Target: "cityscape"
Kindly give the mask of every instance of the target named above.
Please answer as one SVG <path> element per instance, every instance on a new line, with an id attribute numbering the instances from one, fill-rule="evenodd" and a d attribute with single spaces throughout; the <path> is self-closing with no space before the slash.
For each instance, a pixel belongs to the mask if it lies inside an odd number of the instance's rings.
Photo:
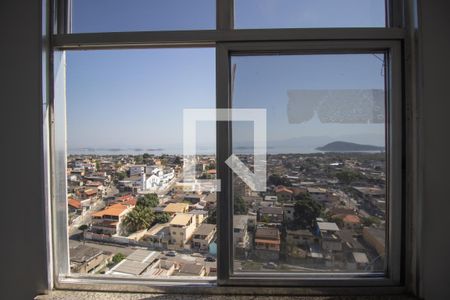
<path id="1" fill-rule="evenodd" d="M 381 273 L 385 272 L 386 188 L 385 151 L 369 151 L 360 145 L 348 143 L 355 151 L 335 151 L 345 142 L 328 144 L 331 150 L 302 154 L 267 154 L 267 191 L 254 192 L 236 175 L 233 180 L 233 245 L 234 249 L 233 272 L 322 272 L 351 273 L 372 272 Z M 216 216 L 217 198 L 215 192 L 188 192 L 190 183 L 183 180 L 183 157 L 179 155 L 151 154 L 134 154 L 69 154 L 67 162 L 68 223 L 71 273 L 104 274 L 114 276 L 135 276 L 150 278 L 171 276 L 214 277 L 217 271 L 217 220 Z M 198 155 L 195 170 L 198 179 L 216 179 L 216 155 Z M 251 154 L 243 154 L 238 157 L 251 168 L 253 162 Z"/>

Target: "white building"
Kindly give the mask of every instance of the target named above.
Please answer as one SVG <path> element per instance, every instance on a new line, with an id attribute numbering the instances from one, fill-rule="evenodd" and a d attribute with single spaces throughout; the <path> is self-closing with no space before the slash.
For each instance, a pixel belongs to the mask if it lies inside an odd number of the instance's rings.
<path id="1" fill-rule="evenodd" d="M 151 168 L 147 167 L 145 172 L 141 172 L 141 184 L 142 190 L 147 191 L 155 191 L 159 189 L 164 189 L 169 182 L 175 177 L 174 169 L 170 168 L 161 169 L 157 167 L 153 167 Z"/>

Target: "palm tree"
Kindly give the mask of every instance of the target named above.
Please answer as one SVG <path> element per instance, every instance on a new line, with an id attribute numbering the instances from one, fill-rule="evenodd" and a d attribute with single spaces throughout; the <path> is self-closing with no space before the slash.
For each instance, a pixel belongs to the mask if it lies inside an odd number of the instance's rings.
<path id="1" fill-rule="evenodd" d="M 129 232 L 133 232 L 144 229 L 149 228 L 151 224 L 152 224 L 154 219 L 154 215 L 152 211 L 149 207 L 137 206 L 131 211 L 131 212 L 126 215 L 123 221 L 124 224 L 127 228 Z"/>

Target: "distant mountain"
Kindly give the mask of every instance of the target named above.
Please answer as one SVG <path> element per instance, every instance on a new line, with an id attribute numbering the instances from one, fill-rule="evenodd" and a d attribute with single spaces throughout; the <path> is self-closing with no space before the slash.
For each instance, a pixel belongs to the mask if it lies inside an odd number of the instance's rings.
<path id="1" fill-rule="evenodd" d="M 347 142 L 341 141 L 336 141 L 327 144 L 321 147 L 317 147 L 316 149 L 320 151 L 331 152 L 350 152 L 371 151 L 384 151 L 384 147 L 370 145 L 366 145 Z"/>

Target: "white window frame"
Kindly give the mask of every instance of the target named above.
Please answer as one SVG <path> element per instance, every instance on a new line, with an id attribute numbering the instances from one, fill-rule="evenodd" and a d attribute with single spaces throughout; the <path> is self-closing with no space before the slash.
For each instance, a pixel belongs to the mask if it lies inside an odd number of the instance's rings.
<path id="1" fill-rule="evenodd" d="M 44 124 L 49 146 L 45 150 L 49 168 L 47 183 L 50 188 L 48 203 L 51 210 L 50 238 L 52 262 L 49 266 L 55 288 L 138 292 L 153 291 L 183 292 L 186 286 L 193 291 L 214 288 L 216 293 L 226 293 L 230 291 L 226 286 L 240 286 L 233 293 L 250 291 L 263 294 L 276 290 L 280 294 L 307 294 L 320 289 L 321 293 L 344 294 L 371 294 L 400 293 L 405 291 L 405 274 L 410 271 L 408 262 L 402 257 L 407 241 L 405 231 L 410 225 L 410 218 L 405 218 L 404 211 L 411 209 L 405 198 L 405 158 L 409 155 L 405 146 L 413 138 L 406 135 L 406 127 L 411 105 L 405 97 L 405 87 L 409 86 L 404 75 L 404 69 L 409 67 L 410 62 L 406 59 L 407 48 L 410 43 L 405 17 L 409 1 L 387 1 L 387 18 L 389 26 L 384 28 L 258 29 L 233 29 L 233 0 L 216 0 L 217 29 L 213 30 L 124 32 L 116 33 L 70 33 L 70 0 L 47 0 L 48 30 L 51 34 L 49 42 L 47 83 L 49 102 L 48 123 Z M 218 275 L 216 280 L 193 277 L 148 280 L 142 279 L 70 274 L 69 250 L 67 237 L 66 172 L 67 159 L 66 154 L 65 79 L 65 50 L 156 48 L 168 48 L 173 47 L 181 48 L 198 47 L 214 47 L 216 51 L 216 108 L 230 108 L 230 53 L 366 53 L 384 51 L 387 55 L 387 115 L 388 183 L 387 197 L 397 201 L 388 201 L 387 220 L 389 227 L 387 243 L 388 267 L 385 274 L 347 274 L 341 275 L 333 273 L 323 275 L 291 273 L 273 275 L 261 273 L 243 274 L 234 274 L 232 268 L 232 222 L 231 184 L 231 172 L 223 163 L 231 152 L 230 123 L 218 122 L 217 133 L 225 137 L 217 140 L 218 177 L 226 188 L 218 194 L 218 229 L 221 233 L 218 239 Z"/>

